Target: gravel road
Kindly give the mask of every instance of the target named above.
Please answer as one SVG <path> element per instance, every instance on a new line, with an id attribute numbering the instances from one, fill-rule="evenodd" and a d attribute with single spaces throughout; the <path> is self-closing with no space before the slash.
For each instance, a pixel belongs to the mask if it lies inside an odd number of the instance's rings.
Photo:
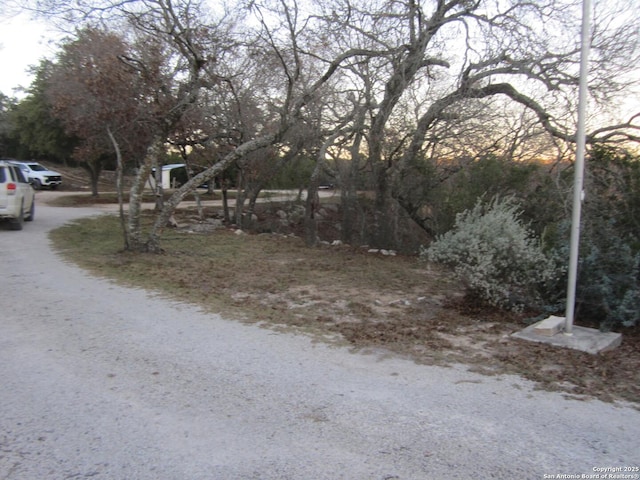
<path id="1" fill-rule="evenodd" d="M 595 469 L 640 467 L 640 412 L 627 406 L 568 399 L 559 394 L 541 391 L 519 377 L 503 376 L 489 377 L 468 372 L 463 366 L 431 367 L 381 355 L 365 355 L 318 343 L 302 336 L 245 325 L 200 311 L 197 307 L 171 302 L 145 290 L 124 288 L 90 276 L 56 256 L 49 247 L 47 231 L 75 217 L 97 213 L 88 209 L 65 209 L 38 205 L 36 220 L 17 233 L 0 227 L 0 480 L 84 479 L 103 480 L 173 480 L 298 479 L 302 480 L 479 479 L 599 478 L 638 478 L 639 472 L 624 472 L 630 477 L 608 477 Z"/>

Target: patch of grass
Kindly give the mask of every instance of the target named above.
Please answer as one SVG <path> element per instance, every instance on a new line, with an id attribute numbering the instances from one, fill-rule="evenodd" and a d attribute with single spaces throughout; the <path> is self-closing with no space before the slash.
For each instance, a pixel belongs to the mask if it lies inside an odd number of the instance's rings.
<path id="1" fill-rule="evenodd" d="M 640 404 L 640 328 L 623 333 L 623 345 L 614 351 L 595 356 L 511 339 L 510 334 L 524 327 L 523 319 L 517 315 L 481 308 L 462 296 L 462 288 L 447 272 L 405 256 L 385 257 L 347 246 L 307 248 L 300 238 L 272 234 L 240 235 L 223 228 L 209 234 L 191 234 L 169 229 L 161 239 L 165 254 L 134 254 L 122 251 L 123 241 L 117 217 L 105 215 L 71 223 L 51 232 L 51 238 L 56 248 L 68 259 L 96 274 L 126 284 L 156 291 L 179 301 L 195 303 L 210 311 L 248 322 L 259 322 L 271 328 L 293 328 L 322 340 L 345 342 L 360 350 L 389 352 L 430 364 L 464 363 L 487 374 L 517 373 L 535 382 L 542 388 L 564 391 L 568 394 L 595 397 L 608 401 L 622 399 Z"/>
<path id="2" fill-rule="evenodd" d="M 51 232 L 50 237 L 58 250 L 91 271 L 93 265 L 101 268 L 108 264 L 107 258 L 115 256 L 124 244 L 117 217 L 110 215 L 105 215 L 97 217 L 73 221 Z"/>
<path id="3" fill-rule="evenodd" d="M 348 307 L 356 313 L 363 312 L 369 315 L 375 315 L 369 304 L 374 304 L 379 289 L 386 289 L 386 295 L 418 297 L 422 291 L 425 280 L 414 259 L 376 257 L 346 248 L 321 247 L 312 249 L 307 248 L 301 239 L 270 234 L 254 235 L 237 235 L 223 228 L 210 235 L 198 235 L 169 231 L 164 235 L 162 244 L 166 253 L 159 255 L 123 252 L 123 239 L 116 216 L 105 215 L 98 218 L 82 219 L 62 227 L 50 234 L 56 247 L 69 258 L 96 274 L 113 278 L 123 283 L 161 291 L 170 296 L 197 303 L 203 303 L 212 310 L 223 312 L 237 309 L 237 297 L 242 296 L 244 309 L 260 312 L 265 308 L 280 311 L 278 322 L 289 323 L 291 317 L 289 305 L 318 295 L 326 303 L 331 304 L 342 298 L 347 291 L 360 291 Z M 439 290 L 448 283 L 441 277 Z M 402 275 L 405 284 L 399 285 L 397 279 Z M 270 295 L 280 296 L 279 300 L 271 299 Z M 309 285 L 300 292 L 300 285 Z"/>

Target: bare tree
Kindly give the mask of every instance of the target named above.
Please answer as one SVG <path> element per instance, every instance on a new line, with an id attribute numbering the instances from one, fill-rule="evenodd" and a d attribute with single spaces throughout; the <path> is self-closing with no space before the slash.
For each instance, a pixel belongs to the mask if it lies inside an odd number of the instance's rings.
<path id="1" fill-rule="evenodd" d="M 142 191 L 153 166 L 160 169 L 167 139 L 185 114 L 197 101 L 200 91 L 205 83 L 215 81 L 215 74 L 210 74 L 217 60 L 216 55 L 220 45 L 215 24 L 206 22 L 211 19 L 199 2 L 162 0 L 117 2 L 109 0 L 87 4 L 81 1 L 69 2 L 39 2 L 37 8 L 49 14 L 86 22 L 105 21 L 111 24 L 117 21 L 127 23 L 139 43 L 143 40 L 145 48 L 140 48 L 120 57 L 121 61 L 136 72 L 145 88 L 137 103 L 144 107 L 147 138 L 146 152 L 131 190 L 127 225 L 128 243 L 130 249 L 158 251 L 159 245 L 144 238 L 140 221 Z"/>
<path id="2" fill-rule="evenodd" d="M 407 202 L 402 180 L 406 169 L 416 158 L 428 158 L 423 153 L 426 146 L 438 141 L 442 146 L 441 135 L 451 136 L 451 129 L 469 129 L 492 99 L 500 97 L 520 105 L 534 116 L 538 125 L 552 136 L 568 142 L 573 142 L 574 118 L 566 113 L 571 111 L 577 83 L 579 5 L 549 0 L 545 2 L 483 2 L 479 1 L 395 2 L 361 5 L 344 1 L 333 23 L 339 23 L 347 33 L 340 38 L 355 35 L 370 46 L 381 50 L 379 55 L 366 58 L 366 68 L 359 66 L 361 91 L 368 91 L 369 121 L 365 126 L 367 142 L 366 152 L 374 178 L 373 184 L 376 195 L 374 241 L 380 245 L 392 243 L 394 239 L 394 198 L 416 219 L 421 206 Z M 638 32 L 619 21 L 620 28 L 594 29 L 593 42 L 599 52 L 597 66 L 608 54 L 617 56 L 606 69 L 595 68 L 592 77 L 594 99 L 603 98 L 623 85 L 613 72 L 624 72 L 623 58 L 638 58 Z M 626 140 L 637 138 L 638 125 L 630 121 L 592 131 L 589 138 L 594 141 L 610 134 Z M 498 147 L 501 135 L 485 131 L 484 137 L 474 139 L 476 148 L 484 143 Z"/>
<path id="3" fill-rule="evenodd" d="M 160 236 L 168 218 L 186 194 L 262 148 L 282 152 L 283 159 L 296 143 L 295 129 L 312 127 L 313 135 L 306 135 L 302 150 L 315 152 L 319 173 L 331 153 L 339 164 L 350 158 L 350 169 L 336 169 L 349 183 L 344 199 L 353 198 L 354 175 L 366 165 L 375 197 L 372 241 L 383 247 L 394 242 L 397 215 L 401 206 L 426 229 L 419 213 L 424 207 L 406 194 L 406 174 L 419 161 L 437 159 L 456 152 L 456 137 L 474 148 L 516 150 L 522 127 L 512 128 L 512 135 L 484 133 L 481 141 L 468 141 L 492 115 L 498 98 L 520 106 L 521 126 L 536 136 L 542 131 L 565 142 L 573 142 L 574 118 L 570 113 L 574 102 L 579 58 L 579 2 L 570 0 L 508 1 L 452 0 L 340 0 L 298 3 L 294 0 L 258 0 L 248 3 L 243 17 L 253 19 L 242 26 L 242 41 L 233 36 L 233 25 L 207 23 L 195 2 L 162 0 L 104 3 L 84 13 L 103 15 L 116 13 L 147 38 L 153 38 L 167 54 L 158 66 L 140 54 L 127 60 L 151 86 L 144 100 L 151 111 L 147 153 L 131 195 L 129 225 L 134 249 L 160 251 Z M 234 108 L 219 109 L 218 119 L 231 119 L 225 133 L 236 132 L 233 147 L 224 157 L 175 191 L 159 212 L 150 233 L 143 237 L 139 221 L 140 192 L 152 165 L 158 165 L 166 143 L 186 113 L 201 99 L 203 88 L 212 94 L 217 89 L 224 90 Z M 593 99 L 604 102 L 624 87 L 625 60 L 638 60 L 638 31 L 602 13 L 593 32 L 596 66 L 591 79 Z M 638 126 L 633 118 L 613 126 L 593 128 L 589 139 L 637 139 Z M 245 105 L 252 105 L 259 121 L 249 126 L 246 115 L 236 115 Z M 208 107 L 220 100 L 226 95 L 212 95 Z M 221 45 L 233 45 L 233 59 Z M 251 98 L 251 102 L 237 101 L 243 93 Z"/>

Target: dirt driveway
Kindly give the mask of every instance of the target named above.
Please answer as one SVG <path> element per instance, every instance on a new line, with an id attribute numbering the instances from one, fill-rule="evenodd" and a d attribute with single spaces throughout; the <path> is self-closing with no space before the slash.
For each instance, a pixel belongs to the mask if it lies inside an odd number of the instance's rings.
<path id="1" fill-rule="evenodd" d="M 420 365 L 404 360 L 351 353 L 347 350 L 312 342 L 309 338 L 229 321 L 188 305 L 172 303 L 141 290 L 123 288 L 89 276 L 61 260 L 48 249 L 47 231 L 77 216 L 95 214 L 97 210 L 40 207 L 35 221 L 19 232 L 0 229 L 0 408 L 0 479 L 225 479 L 469 479 L 473 478 L 540 479 L 554 475 L 590 475 L 598 468 L 639 467 L 640 411 L 597 401 L 575 401 L 556 393 L 535 390 L 533 384 L 512 376 L 487 377 L 472 373 L 461 366 L 446 368 Z"/>

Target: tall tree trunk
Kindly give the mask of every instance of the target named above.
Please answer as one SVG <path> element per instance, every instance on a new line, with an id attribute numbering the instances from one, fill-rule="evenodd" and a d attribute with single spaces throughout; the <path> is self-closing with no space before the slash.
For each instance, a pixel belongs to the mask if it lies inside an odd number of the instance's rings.
<path id="1" fill-rule="evenodd" d="M 91 193 L 92 197 L 98 197 L 99 195 L 99 186 L 98 188 L 99 180 L 99 173 L 92 172 L 91 179 L 90 178 L 91 189 Z"/>
<path id="2" fill-rule="evenodd" d="M 164 204 L 164 195 L 163 174 L 162 163 L 164 163 L 160 161 L 160 155 L 157 155 L 153 160 L 152 168 L 155 168 L 155 172 L 154 176 L 155 180 L 155 189 L 154 193 L 155 197 L 155 210 L 158 212 L 162 211 Z"/>
<path id="3" fill-rule="evenodd" d="M 312 179 L 308 188 L 305 207 L 305 244 L 310 247 L 317 245 L 319 240 L 317 230 L 317 220 L 316 215 L 318 208 L 319 210 L 320 202 L 318 192 L 318 181 L 312 177 Z"/>
<path id="4" fill-rule="evenodd" d="M 376 186 L 374 206 L 374 222 L 373 243 L 375 247 L 382 248 L 395 248 L 395 232 L 396 221 L 392 206 L 392 201 L 388 175 L 388 169 L 379 166 L 376 176 Z"/>
<path id="5" fill-rule="evenodd" d="M 409 45 L 394 62 L 394 70 L 386 83 L 384 96 L 372 121 L 369 137 L 369 154 L 376 188 L 374 207 L 374 225 L 373 240 L 376 247 L 388 247 L 393 245 L 395 236 L 394 225 L 397 220 L 394 215 L 391 200 L 391 192 L 390 179 L 386 176 L 392 172 L 391 160 L 383 158 L 383 149 L 386 129 L 389 119 L 403 94 L 415 78 L 417 72 L 429 64 L 438 65 L 448 65 L 444 61 L 436 59 L 425 59 L 424 53 L 434 35 L 438 32 L 438 28 L 433 28 L 443 20 L 447 10 L 453 6 L 455 2 L 438 2 L 437 8 L 427 23 L 419 30 L 413 29 L 418 25 L 413 23 L 418 19 L 412 16 L 412 31 Z M 409 10 L 410 16 L 418 15 L 413 2 Z"/>
<path id="6" fill-rule="evenodd" d="M 262 191 L 262 185 L 257 185 L 249 189 L 248 196 L 249 198 L 248 209 L 244 223 L 246 223 L 247 227 L 248 228 L 252 227 L 253 217 L 255 213 L 257 201 L 261 191 Z"/>
<path id="7" fill-rule="evenodd" d="M 351 244 L 356 240 L 355 236 L 357 220 L 357 192 L 353 175 L 353 167 L 347 166 L 349 173 L 340 177 L 340 198 L 342 215 L 341 220 L 341 239 L 344 243 Z M 349 162 L 353 165 L 356 161 Z"/>
<path id="8" fill-rule="evenodd" d="M 356 233 L 355 229 L 358 218 L 357 212 L 358 208 L 357 186 L 359 178 L 360 161 L 362 157 L 361 151 L 361 147 L 364 136 L 363 131 L 367 110 L 361 106 L 356 116 L 354 129 L 357 133 L 349 150 L 350 154 L 350 161 L 339 163 L 340 178 L 342 219 L 341 224 L 341 240 L 345 243 L 350 244 L 354 242 Z"/>
<path id="9" fill-rule="evenodd" d="M 144 187 L 149 178 L 153 164 L 158 164 L 157 159 L 161 156 L 164 151 L 164 137 L 157 135 L 151 142 L 148 148 L 143 162 L 138 169 L 136 177 L 130 191 L 129 204 L 128 227 L 130 242 L 129 249 L 136 251 L 143 251 L 147 250 L 147 243 L 143 238 L 141 223 L 142 206 Z"/>
<path id="10" fill-rule="evenodd" d="M 228 198 L 228 188 L 226 182 L 226 180 L 222 180 L 221 190 L 222 194 L 223 214 L 225 224 L 230 224 L 231 222 L 230 212 Z"/>
<path id="11" fill-rule="evenodd" d="M 236 198 L 234 216 L 234 223 L 240 228 L 242 228 L 242 221 L 243 211 L 245 199 L 245 178 L 243 170 L 240 165 L 238 168 L 238 173 L 236 189 Z"/>
<path id="12" fill-rule="evenodd" d="M 191 180 L 192 176 L 192 171 L 190 167 L 189 160 L 186 150 L 183 146 L 180 150 L 181 150 L 181 156 L 185 164 L 186 173 L 187 177 L 187 181 Z M 200 195 L 197 188 L 193 192 L 194 196 L 196 200 L 196 204 L 198 213 L 199 220 L 204 220 L 204 212 L 202 204 Z"/>
<path id="13" fill-rule="evenodd" d="M 99 177 L 101 172 L 101 162 L 98 158 L 98 160 L 87 161 L 82 163 L 83 168 L 86 170 L 89 177 L 89 183 L 91 191 L 91 196 L 96 197 L 99 195 L 98 188 Z"/>
<path id="14" fill-rule="evenodd" d="M 130 245 L 129 232 L 128 230 L 124 212 L 123 185 L 123 170 L 124 170 L 122 157 L 118 142 L 109 127 L 107 127 L 107 132 L 116 153 L 116 189 L 118 202 L 120 223 L 123 235 L 124 245 L 124 250 L 130 250 Z"/>
<path id="15" fill-rule="evenodd" d="M 320 201 L 318 191 L 321 176 L 326 167 L 327 150 L 343 132 L 336 131 L 324 141 L 316 156 L 316 165 L 310 179 L 307 194 L 305 209 L 305 241 L 307 246 L 315 246 L 319 240 L 317 232 L 317 218 L 316 213 L 320 206 Z"/>

